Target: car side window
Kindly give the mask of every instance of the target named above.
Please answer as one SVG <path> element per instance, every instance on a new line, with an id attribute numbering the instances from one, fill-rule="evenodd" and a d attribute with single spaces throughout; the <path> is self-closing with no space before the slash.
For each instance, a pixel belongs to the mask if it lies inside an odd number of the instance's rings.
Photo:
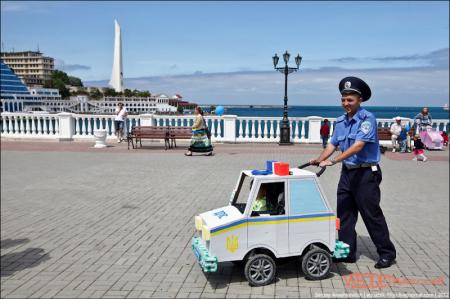
<path id="1" fill-rule="evenodd" d="M 318 213 L 328 212 L 328 208 L 325 203 L 323 199 L 320 191 L 317 184 L 314 179 L 300 179 L 298 180 L 291 180 L 289 184 L 290 198 L 290 214 L 293 215 L 309 214 Z"/>
<path id="2" fill-rule="evenodd" d="M 257 194 L 252 204 L 251 217 L 262 215 L 260 214 L 279 215 L 285 215 L 285 182 L 276 182 L 274 183 L 264 183 L 260 184 Z"/>

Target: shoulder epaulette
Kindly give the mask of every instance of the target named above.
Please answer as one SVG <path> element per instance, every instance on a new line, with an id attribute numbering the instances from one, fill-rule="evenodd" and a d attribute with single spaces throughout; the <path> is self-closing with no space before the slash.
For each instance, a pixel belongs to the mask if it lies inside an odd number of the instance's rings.
<path id="1" fill-rule="evenodd" d="M 371 113 L 364 109 L 361 109 L 358 113 L 358 117 L 362 120 L 366 119 L 366 118 L 371 116 Z"/>

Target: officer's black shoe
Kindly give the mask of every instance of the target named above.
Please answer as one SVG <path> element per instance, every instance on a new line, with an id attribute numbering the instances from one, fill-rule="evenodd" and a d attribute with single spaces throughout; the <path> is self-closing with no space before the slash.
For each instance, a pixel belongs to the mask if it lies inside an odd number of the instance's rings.
<path id="1" fill-rule="evenodd" d="M 387 268 L 394 264 L 395 264 L 395 259 L 389 260 L 390 259 L 380 258 L 376 264 L 373 266 L 378 269 L 385 268 Z"/>
<path id="2" fill-rule="evenodd" d="M 337 258 L 333 257 L 332 259 L 333 263 L 342 263 L 340 262 L 349 263 L 354 263 L 356 262 L 356 258 L 354 257 L 341 258 Z"/>

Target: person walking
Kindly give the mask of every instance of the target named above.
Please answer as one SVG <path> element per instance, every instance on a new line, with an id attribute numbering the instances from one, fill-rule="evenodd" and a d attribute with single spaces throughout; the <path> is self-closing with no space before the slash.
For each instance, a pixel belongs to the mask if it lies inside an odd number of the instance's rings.
<path id="1" fill-rule="evenodd" d="M 396 249 L 390 239 L 388 226 L 380 206 L 380 190 L 379 186 L 382 180 L 382 173 L 379 165 L 380 157 L 380 150 L 377 132 L 377 121 L 373 114 L 361 107 L 361 103 L 368 100 L 371 96 L 371 91 L 367 83 L 357 77 L 346 77 L 340 81 L 339 88 L 341 95 L 341 104 L 346 114 L 337 118 L 334 132 L 327 146 L 321 153 L 319 157 L 309 162 L 323 167 L 332 166 L 340 162 L 343 164 L 337 189 L 337 217 L 342 221 L 338 239 L 350 245 L 350 253 L 348 257 L 343 259 L 334 259 L 335 262 L 345 262 L 352 263 L 356 262 L 357 237 L 355 229 L 359 211 L 371 238 L 376 247 L 379 258 L 374 268 L 386 268 L 395 263 L 396 255 Z M 332 159 L 328 159 L 334 152 L 338 145 L 342 152 Z"/>
<path id="2" fill-rule="evenodd" d="M 117 139 L 118 144 L 119 143 L 123 141 L 123 134 L 125 125 L 125 121 L 127 116 L 128 115 L 127 110 L 124 106 L 123 103 L 119 102 L 117 107 L 115 111 L 116 115 L 115 120 L 115 127 Z"/>
<path id="3" fill-rule="evenodd" d="M 329 123 L 328 119 L 324 119 L 324 121 L 320 129 L 320 133 L 322 140 L 322 147 L 325 148 L 327 148 L 326 147 L 329 137 L 330 130 Z"/>
<path id="4" fill-rule="evenodd" d="M 424 151 L 425 147 L 421 140 L 419 133 L 414 136 L 414 148 L 415 146 L 414 152 L 414 156 L 413 160 L 416 161 L 421 161 L 425 162 L 429 159 L 424 155 Z"/>
<path id="5" fill-rule="evenodd" d="M 208 128 L 205 120 L 203 117 L 203 112 L 201 107 L 197 106 L 194 111 L 196 116 L 192 128 L 192 136 L 190 146 L 188 150 L 185 154 L 187 156 L 192 156 L 192 153 L 195 152 L 207 153 L 207 156 L 211 156 L 213 151 L 213 147 L 212 147 L 210 139 L 208 136 Z"/>

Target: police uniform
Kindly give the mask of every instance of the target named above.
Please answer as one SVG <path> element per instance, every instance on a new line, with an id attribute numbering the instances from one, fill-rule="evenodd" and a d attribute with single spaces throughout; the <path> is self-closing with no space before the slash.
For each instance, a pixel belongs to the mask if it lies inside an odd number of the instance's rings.
<path id="1" fill-rule="evenodd" d="M 356 154 L 349 157 L 343 161 L 342 170 L 337 192 L 337 215 L 342 223 L 339 233 L 339 239 L 350 245 L 350 255 L 346 260 L 351 261 L 356 260 L 357 236 L 355 228 L 359 211 L 370 236 L 376 247 L 380 258 L 390 263 L 395 260 L 396 252 L 394 245 L 390 240 L 388 227 L 379 204 L 380 200 L 380 190 L 379 185 L 382 179 L 381 169 L 378 163 L 380 159 L 380 151 L 377 130 L 377 123 L 373 114 L 360 107 L 358 111 L 350 118 L 345 114 L 337 118 L 335 129 L 330 141 L 334 146 L 338 146 L 344 152 L 357 141 L 365 142 L 364 147 Z M 359 78 L 353 77 L 346 77 L 340 82 L 339 87 L 341 93 L 357 93 L 366 101 L 370 98 L 371 94 L 369 86 Z"/>

